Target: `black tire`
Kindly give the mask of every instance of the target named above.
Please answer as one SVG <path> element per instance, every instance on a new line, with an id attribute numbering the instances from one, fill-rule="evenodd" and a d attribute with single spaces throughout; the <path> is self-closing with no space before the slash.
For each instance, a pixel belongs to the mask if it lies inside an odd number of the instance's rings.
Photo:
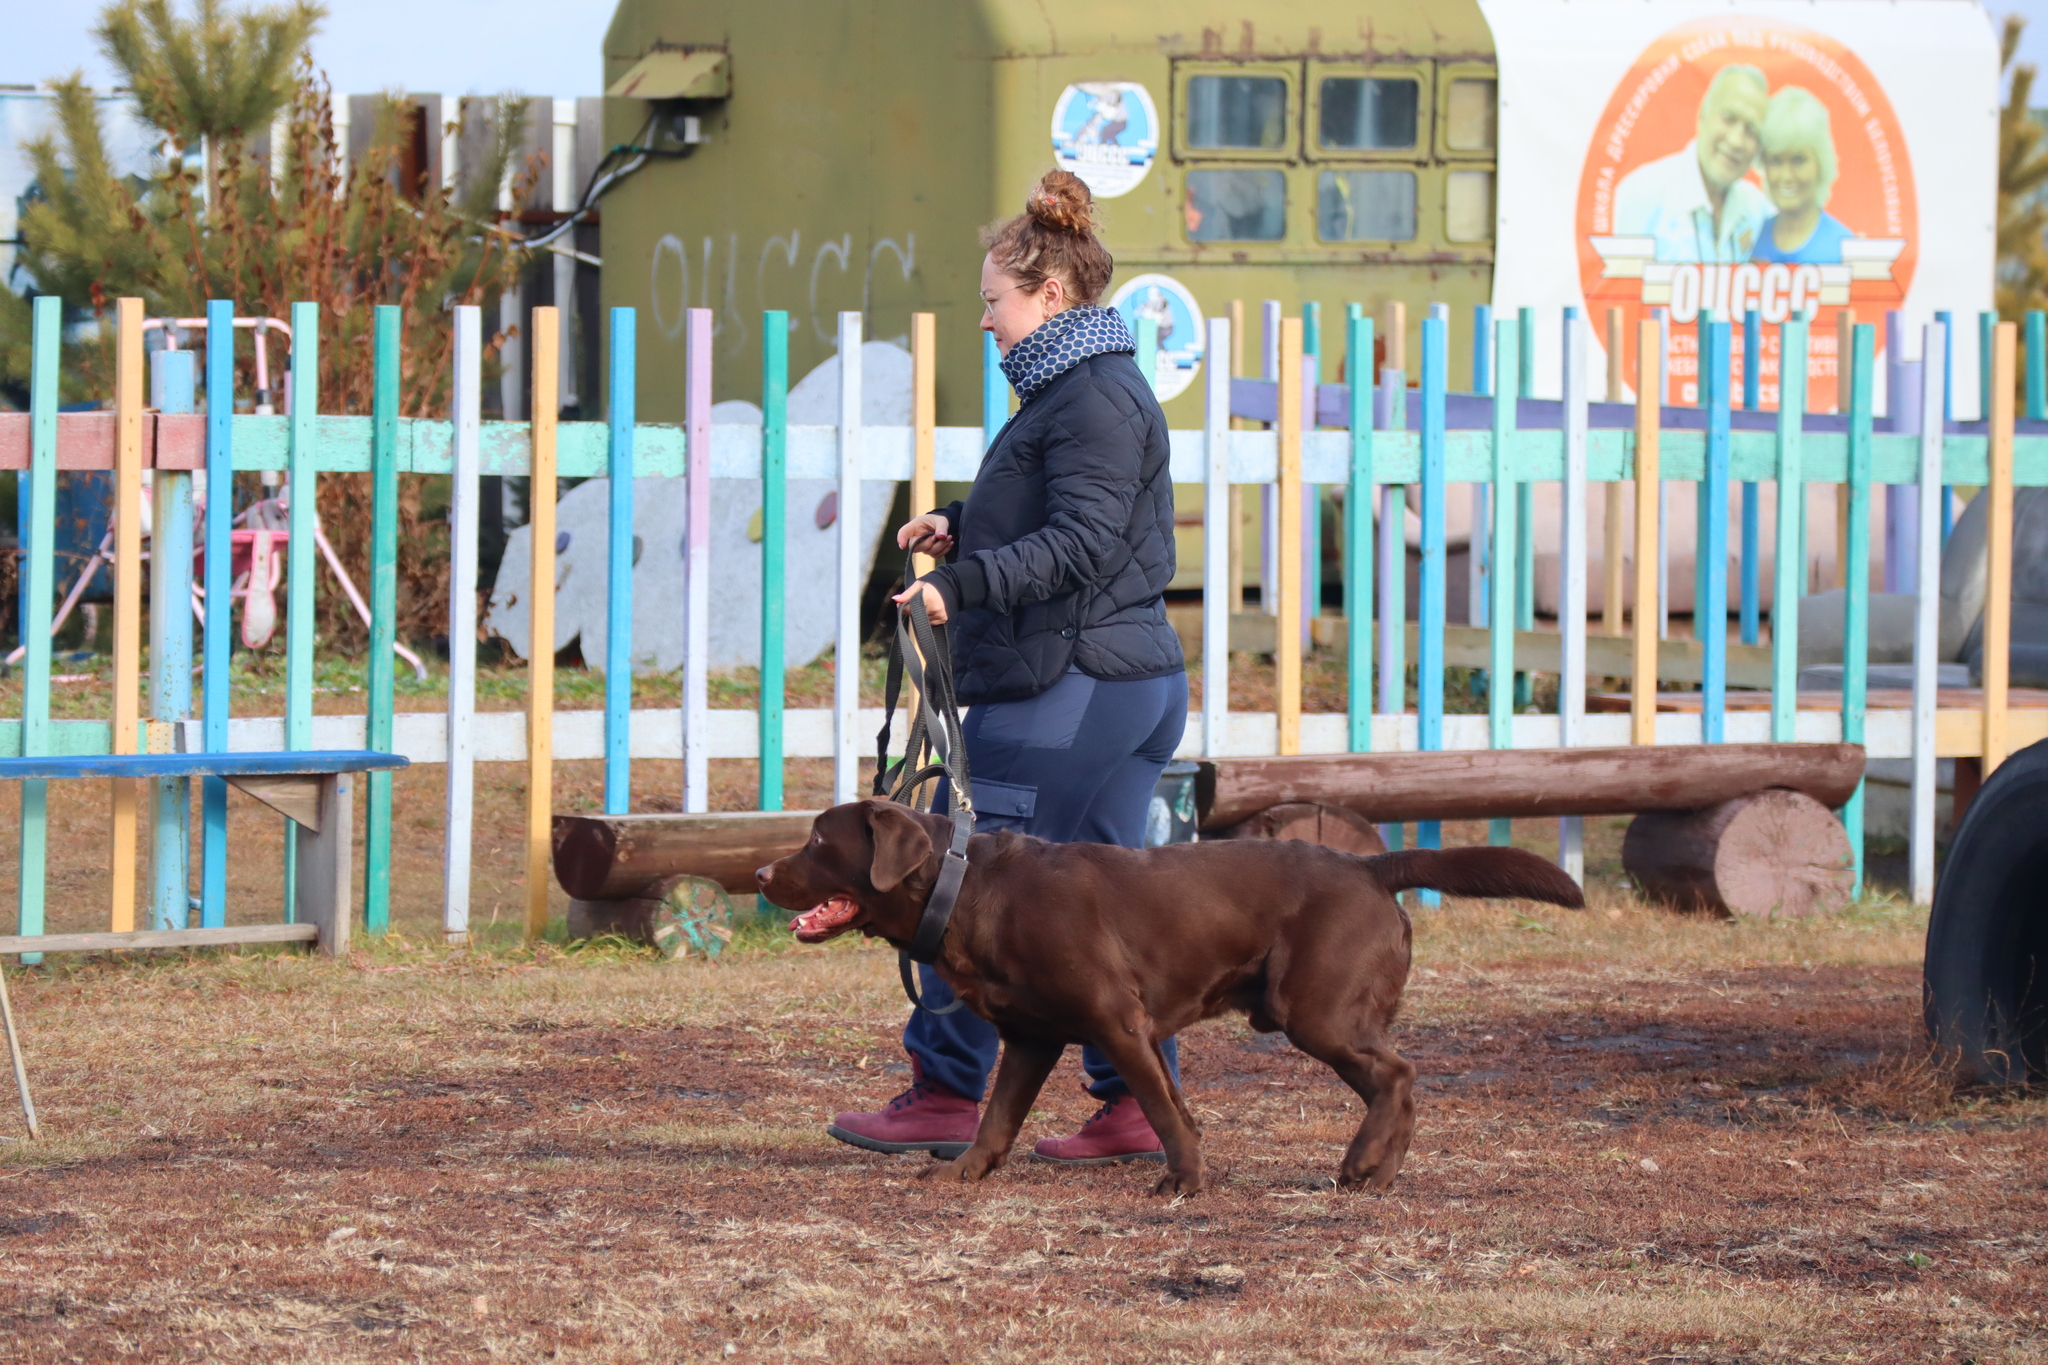
<path id="1" fill-rule="evenodd" d="M 1940 1046 L 1958 1052 L 1966 1079 L 1993 1085 L 2016 1085 L 2048 1076 L 2048 741 L 2038 742 L 2006 759 L 1972 799 L 1953 841 L 1935 895 L 1925 958 L 1925 1017 L 1929 1033 Z"/>

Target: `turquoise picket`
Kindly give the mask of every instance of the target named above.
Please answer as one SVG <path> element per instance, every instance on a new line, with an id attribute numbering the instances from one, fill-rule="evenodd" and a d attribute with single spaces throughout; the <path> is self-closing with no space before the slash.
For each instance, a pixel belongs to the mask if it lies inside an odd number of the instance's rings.
<path id="1" fill-rule="evenodd" d="M 1473 578 L 1468 600 L 1474 610 L 1469 625 L 1483 628 L 1488 622 L 1491 553 L 1488 510 L 1491 484 L 1475 480 L 1472 484 L 1470 520 L 1468 572 Z M 1492 309 L 1488 304 L 1474 305 L 1471 366 L 1471 393 L 1484 398 L 1492 392 L 1491 364 Z M 1488 674 L 1484 669 L 1472 671 L 1472 683 L 1475 696 L 1487 685 Z"/>
<path id="2" fill-rule="evenodd" d="M 148 715 L 156 722 L 181 723 L 191 718 L 194 663 L 192 620 L 194 533 L 193 480 L 190 471 L 158 468 L 151 481 L 148 641 Z M 175 777 L 150 780 L 150 928 L 175 931 L 190 927 L 190 878 L 191 778 Z M 196 352 L 165 348 L 150 355 L 151 405 L 160 413 L 186 415 L 196 412 Z"/>
<path id="3" fill-rule="evenodd" d="M 206 399 L 207 405 L 206 454 L 207 493 L 203 532 L 203 599 L 206 609 L 202 640 L 202 742 L 207 752 L 227 752 L 231 711 L 233 466 L 234 394 L 234 302 L 215 299 L 207 304 Z M 201 927 L 222 928 L 226 922 L 228 784 L 222 777 L 205 777 L 201 789 Z M 373 809 L 368 823 L 369 837 L 375 839 L 378 826 Z"/>
<path id="4" fill-rule="evenodd" d="M 1695 623 L 1702 643 L 1703 665 L 1702 702 L 1703 706 L 1702 739 L 1708 743 L 1721 743 L 1725 737 L 1727 665 L 1727 580 L 1730 462 L 1731 328 L 1725 320 L 1707 325 L 1703 364 L 1708 411 L 1705 472 L 1702 486 L 1704 534 L 1695 561 L 1706 568 L 1695 573 Z"/>
<path id="5" fill-rule="evenodd" d="M 1421 506 L 1421 555 L 1418 612 L 1418 748 L 1427 751 L 1442 749 L 1445 698 L 1446 538 L 1446 451 L 1447 325 L 1441 318 L 1429 317 L 1422 322 L 1422 347 L 1420 460 Z M 1433 820 L 1418 822 L 1417 845 L 1420 849 L 1441 847 L 1441 823 Z M 1424 891 L 1419 903 L 1434 906 L 1439 898 L 1436 892 Z"/>
<path id="6" fill-rule="evenodd" d="M 1523 481 L 1516 484 L 1516 551 L 1513 629 L 1531 631 L 1535 628 L 1534 595 L 1534 539 L 1533 482 Z M 1525 307 L 1518 309 L 1518 398 L 1535 396 L 1536 318 L 1534 308 Z M 1528 672 L 1515 673 L 1513 700 L 1517 709 L 1528 706 L 1533 701 L 1533 678 Z M 1499 364 L 1505 380 L 1506 365 L 1504 360 Z"/>
<path id="7" fill-rule="evenodd" d="M 1760 494 L 1758 481 L 1746 480 L 1742 483 L 1740 585 L 1740 641 L 1745 645 L 1756 645 L 1760 638 Z M 1743 410 L 1751 412 L 1760 411 L 1762 337 L 1762 324 L 1759 309 L 1746 310 L 1743 323 Z"/>
<path id="8" fill-rule="evenodd" d="M 57 429 L 59 402 L 59 358 L 62 335 L 62 300 L 53 294 L 33 299 L 30 383 L 31 438 L 27 488 L 16 493 L 27 514 L 22 570 L 23 592 L 20 633 L 24 650 L 22 755 L 39 756 L 50 753 L 53 735 L 50 714 L 52 650 L 50 636 L 53 611 Z M 45 931 L 47 859 L 47 780 L 34 779 L 21 782 L 17 934 L 38 935 Z M 22 963 L 40 962 L 41 954 L 22 954 Z"/>
<path id="9" fill-rule="evenodd" d="M 1978 419 L 1988 422 L 1991 411 L 1992 371 L 1991 361 L 1998 316 L 1994 311 L 1982 311 L 1979 315 L 1979 345 L 1978 352 L 1979 400 Z"/>
<path id="10" fill-rule="evenodd" d="M 1855 745 L 1864 743 L 1868 677 L 1870 524 L 1875 331 L 1870 324 L 1857 324 L 1853 335 L 1847 480 L 1849 496 L 1842 691 L 1842 740 Z M 1864 821 L 1865 783 L 1861 778 L 1843 810 L 1843 820 L 1854 860 L 1855 883 L 1851 895 L 1860 895 L 1864 876 Z"/>
<path id="11" fill-rule="evenodd" d="M 2048 421 L 2048 312 L 2030 309 L 2025 316 L 2025 417 L 2031 421 Z"/>
<path id="12" fill-rule="evenodd" d="M 1007 379 L 1001 368 L 1001 357 L 993 333 L 983 332 L 982 337 L 982 421 L 984 450 L 991 446 L 1008 419 L 1010 390 Z"/>
<path id="13" fill-rule="evenodd" d="M 630 718 L 632 694 L 631 654 L 633 610 L 634 523 L 635 349 L 635 309 L 614 306 L 610 314 L 608 406 L 608 478 L 607 622 L 604 741 L 604 809 L 607 814 L 626 814 L 630 808 Z"/>
<path id="14" fill-rule="evenodd" d="M 394 740 L 398 527 L 398 444 L 401 368 L 402 308 L 379 304 L 374 313 L 371 454 L 372 503 L 369 552 L 368 604 L 371 615 L 368 646 L 366 744 L 372 751 L 389 752 Z M 382 934 L 389 929 L 389 884 L 392 865 L 391 820 L 393 805 L 393 774 L 386 771 L 367 773 L 367 819 L 364 866 L 364 923 L 367 934 Z"/>
<path id="15" fill-rule="evenodd" d="M 1347 624 L 1347 696 L 1348 748 L 1352 753 L 1372 750 L 1373 573 L 1374 535 L 1372 508 L 1373 486 L 1373 378 L 1374 322 L 1359 310 L 1347 315 L 1346 377 L 1349 400 L 1349 475 L 1345 503 L 1344 612 Z"/>
<path id="16" fill-rule="evenodd" d="M 1803 442 L 1807 376 L 1807 321 L 1795 317 L 1780 325 L 1780 383 L 1776 433 L 1777 495 L 1772 662 L 1772 740 L 1790 743 L 1796 738 L 1799 600 L 1804 590 L 1805 566 L 1804 531 L 1806 513 Z"/>
<path id="17" fill-rule="evenodd" d="M 759 774 L 758 798 L 761 811 L 781 811 L 784 801 L 785 651 L 785 612 L 787 388 L 788 313 L 772 309 L 763 315 L 762 478 L 762 592 L 760 693 L 758 721 Z"/>
<path id="18" fill-rule="evenodd" d="M 1488 703 L 1490 747 L 1501 749 L 1513 747 L 1512 734 L 1516 687 L 1505 680 L 1512 678 L 1517 611 L 1516 604 L 1521 557 L 1517 510 L 1520 490 L 1511 473 L 1510 451 L 1523 375 L 1520 327 L 1504 318 L 1495 325 L 1495 369 L 1500 379 L 1493 403 L 1491 480 L 1495 491 L 1492 532 L 1494 575 L 1489 606 L 1490 680 Z M 1502 847 L 1512 842 L 1512 821 L 1496 817 L 1490 824 L 1489 842 Z M 1518 489 L 1512 501 L 1506 493 L 1511 485 Z"/>

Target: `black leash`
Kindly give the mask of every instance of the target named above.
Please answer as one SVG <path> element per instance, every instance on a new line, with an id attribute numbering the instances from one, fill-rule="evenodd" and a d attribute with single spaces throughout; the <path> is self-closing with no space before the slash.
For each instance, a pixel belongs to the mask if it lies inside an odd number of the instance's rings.
<path id="1" fill-rule="evenodd" d="M 885 687 L 885 718 L 879 734 L 874 794 L 923 810 L 919 796 L 928 783 L 944 778 L 954 833 L 910 946 L 899 951 L 899 972 L 906 995 L 914 1007 L 942 1016 L 963 1007 L 961 999 L 941 1008 L 926 1007 L 917 991 L 912 962 L 930 964 L 936 960 L 967 869 L 967 847 L 974 825 L 965 743 L 954 692 L 949 647 L 944 628 L 932 626 L 921 591 L 899 613 L 889 655 Z M 891 766 L 888 756 L 895 710 L 906 669 L 917 694 L 903 759 Z M 904 587 L 913 586 L 911 559 L 905 558 Z"/>

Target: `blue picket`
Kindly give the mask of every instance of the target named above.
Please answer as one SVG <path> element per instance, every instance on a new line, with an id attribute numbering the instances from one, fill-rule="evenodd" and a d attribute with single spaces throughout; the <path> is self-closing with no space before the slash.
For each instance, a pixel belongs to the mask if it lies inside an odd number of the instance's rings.
<path id="1" fill-rule="evenodd" d="M 605 657 L 604 808 L 607 814 L 624 814 L 630 810 L 631 770 L 630 735 L 632 688 L 633 567 L 637 557 L 634 531 L 635 309 L 615 306 L 610 313 L 610 361 L 608 395 L 608 479 L 607 630 Z"/>

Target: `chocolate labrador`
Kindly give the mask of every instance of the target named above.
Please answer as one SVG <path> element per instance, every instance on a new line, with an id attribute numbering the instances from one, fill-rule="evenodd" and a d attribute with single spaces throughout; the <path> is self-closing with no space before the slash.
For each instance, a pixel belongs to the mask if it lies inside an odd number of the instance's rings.
<path id="1" fill-rule="evenodd" d="M 1004 831 L 971 839 L 970 863 L 935 970 L 971 1010 L 996 1026 L 1004 1045 L 989 1101 L 969 1150 L 925 1172 L 976 1181 L 1005 1162 L 1028 1110 L 1067 1044 L 1092 1043 L 1114 1062 L 1163 1144 L 1167 1168 L 1156 1192 L 1194 1193 L 1207 1184 L 1196 1122 L 1164 1065 L 1158 1043 L 1203 1019 L 1238 1009 L 1258 1032 L 1282 1031 L 1297 1048 L 1330 1066 L 1366 1105 L 1366 1116 L 1339 1166 L 1340 1185 L 1385 1188 L 1401 1168 L 1414 1126 L 1413 1068 L 1388 1039 L 1411 963 L 1411 926 L 1394 893 L 1424 887 L 1464 897 L 1519 897 L 1579 908 L 1582 892 L 1562 870 L 1530 853 L 1503 847 L 1405 851 L 1364 858 L 1297 841 L 1227 840 L 1135 850 L 1095 844 L 1058 844 Z M 822 811 L 806 846 L 756 874 L 766 900 L 799 913 L 790 925 L 799 940 L 816 944 L 854 930 L 904 947 L 916 928 L 952 831 L 948 819 L 870 798 Z"/>

